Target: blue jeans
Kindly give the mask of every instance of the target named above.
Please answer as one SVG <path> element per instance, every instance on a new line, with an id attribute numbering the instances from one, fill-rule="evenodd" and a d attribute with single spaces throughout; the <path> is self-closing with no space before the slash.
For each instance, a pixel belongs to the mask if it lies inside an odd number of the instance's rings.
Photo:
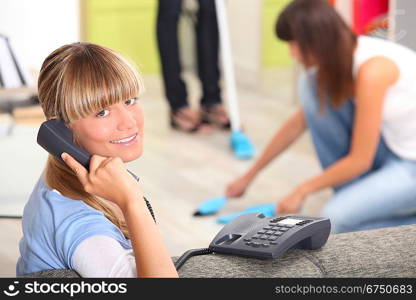
<path id="1" fill-rule="evenodd" d="M 334 187 L 334 194 L 321 213 L 321 216 L 330 218 L 332 226 L 332 233 L 338 233 L 379 228 L 383 227 L 416 224 L 416 161 L 402 160 L 389 149 L 381 137 L 375 157 L 370 170 L 342 185 Z M 349 153 L 354 119 L 355 106 L 352 98 L 345 102 L 341 107 L 336 109 L 326 102 L 324 112 L 320 112 L 319 100 L 317 92 L 317 84 L 315 72 L 311 70 L 300 75 L 298 86 L 298 94 L 302 104 L 305 117 L 317 155 L 323 169 L 327 168 Z"/>

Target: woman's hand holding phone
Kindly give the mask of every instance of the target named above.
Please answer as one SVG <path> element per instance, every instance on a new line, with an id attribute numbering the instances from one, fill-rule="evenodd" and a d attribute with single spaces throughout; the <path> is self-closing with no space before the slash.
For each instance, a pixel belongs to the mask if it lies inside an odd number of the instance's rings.
<path id="1" fill-rule="evenodd" d="M 72 157 L 68 153 L 63 153 L 62 158 L 67 165 L 73 170 L 83 186 L 86 192 L 104 198 L 117 204 L 121 209 L 123 213 L 132 199 L 137 199 L 137 195 L 144 195 L 138 183 L 127 171 L 122 160 L 117 157 L 104 157 L 97 155 L 93 155 L 90 162 L 89 171 Z M 135 197 L 131 197 L 130 195 L 135 195 Z"/>
<path id="2" fill-rule="evenodd" d="M 137 196 L 143 194 L 138 183 L 128 172 L 125 168 L 123 161 L 119 158 L 108 158 L 96 155 L 92 155 L 89 167 L 89 171 L 68 154 L 63 152 L 62 158 L 67 165 L 73 170 L 83 186 L 86 192 L 102 197 L 117 204 L 123 212 L 127 225 L 129 229 L 130 237 L 135 256 L 136 268 L 138 277 L 178 277 L 177 273 L 168 251 L 163 242 L 152 217 L 148 212 L 144 201 L 137 201 Z"/>

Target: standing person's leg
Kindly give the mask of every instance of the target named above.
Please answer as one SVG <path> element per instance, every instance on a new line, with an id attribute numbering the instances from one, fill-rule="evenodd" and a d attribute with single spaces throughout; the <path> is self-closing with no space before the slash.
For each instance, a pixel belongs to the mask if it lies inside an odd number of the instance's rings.
<path id="1" fill-rule="evenodd" d="M 230 127 L 228 116 L 222 104 L 221 97 L 221 93 L 219 83 L 220 76 L 219 65 L 219 35 L 216 11 L 215 0 L 199 0 L 199 6 L 196 30 L 197 41 L 198 73 L 202 87 L 202 91 L 201 106 L 204 117 L 207 121 L 211 121 L 226 128 Z"/>
<path id="2" fill-rule="evenodd" d="M 178 33 L 178 23 L 182 8 L 182 0 L 159 0 L 159 5 L 157 19 L 157 38 L 161 61 L 163 79 L 166 97 L 169 103 L 170 109 L 170 123 L 171 127 L 188 132 L 207 132 L 208 128 L 201 123 L 201 118 L 199 112 L 193 110 L 188 106 L 186 86 L 181 76 L 182 71 L 179 52 Z"/>
<path id="3" fill-rule="evenodd" d="M 162 72 L 166 97 L 172 111 L 176 111 L 188 105 L 186 87 L 184 82 L 181 77 L 181 65 L 179 52 L 178 33 L 178 22 L 182 7 L 182 0 L 159 0 L 157 19 L 157 39 L 161 62 Z"/>
<path id="4" fill-rule="evenodd" d="M 182 0 L 159 0 L 159 5 L 157 17 L 157 40 L 159 49 L 161 65 L 166 97 L 168 99 L 171 110 L 175 111 L 183 107 L 188 105 L 187 100 L 186 86 L 181 77 L 182 69 L 179 54 L 178 31 L 178 22 L 182 7 Z"/>
<path id="5" fill-rule="evenodd" d="M 332 232 L 337 233 L 380 228 L 390 226 L 395 226 L 412 224 L 416 224 L 416 162 L 402 160 L 396 157 L 388 160 L 381 168 L 338 190 L 322 211 L 321 216 L 330 218 L 332 225 Z"/>
<path id="6" fill-rule="evenodd" d="M 221 103 L 219 81 L 219 68 L 218 64 L 219 50 L 219 40 L 217 20 L 215 5 L 215 0 L 199 0 L 199 7 L 197 19 L 196 30 L 198 73 L 201 82 L 203 93 L 201 101 L 201 104 L 205 106 L 210 106 L 216 104 Z"/>

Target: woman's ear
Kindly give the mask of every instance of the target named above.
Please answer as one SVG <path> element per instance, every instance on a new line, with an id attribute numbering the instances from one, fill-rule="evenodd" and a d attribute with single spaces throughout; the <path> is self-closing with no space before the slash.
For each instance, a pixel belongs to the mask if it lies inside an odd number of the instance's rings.
<path id="1" fill-rule="evenodd" d="M 301 62 L 301 53 L 297 42 L 295 41 L 289 41 L 289 47 L 291 56 L 292 56 L 296 61 Z"/>

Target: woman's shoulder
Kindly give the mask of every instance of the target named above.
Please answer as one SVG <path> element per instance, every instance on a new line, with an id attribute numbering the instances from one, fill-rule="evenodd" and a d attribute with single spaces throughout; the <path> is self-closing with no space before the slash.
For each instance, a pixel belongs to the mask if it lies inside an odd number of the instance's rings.
<path id="1" fill-rule="evenodd" d="M 51 189 L 45 184 L 44 180 L 41 176 L 33 191 L 31 196 L 25 207 L 22 222 L 24 232 L 25 231 L 33 233 L 42 231 L 46 231 L 55 236 L 61 236 L 71 234 L 79 235 L 82 232 L 90 231 L 101 232 L 110 232 L 119 235 L 119 229 L 110 221 L 106 218 L 103 212 L 95 209 L 78 199 L 73 199 L 66 197 L 56 190 Z"/>
<path id="2" fill-rule="evenodd" d="M 358 42 L 356 54 L 363 57 L 368 56 L 378 55 L 389 57 L 395 60 L 412 60 L 409 62 L 414 63 L 416 60 L 416 53 L 414 50 L 407 47 L 394 41 L 382 38 L 362 35 L 358 37 Z"/>
<path id="3" fill-rule="evenodd" d="M 393 41 L 384 38 L 372 36 L 365 35 L 361 35 L 359 36 L 358 37 L 358 45 L 363 45 L 361 46 L 369 47 L 373 46 L 374 48 L 375 46 L 377 50 L 381 50 L 383 49 L 378 49 L 377 47 L 381 45 L 387 46 L 400 47 L 404 47 L 399 44 Z"/>
<path id="4" fill-rule="evenodd" d="M 24 209 L 23 218 L 23 225 L 33 226 L 34 224 L 41 226 L 46 224 L 47 227 L 51 227 L 51 225 L 58 226 L 59 224 L 72 222 L 81 216 L 93 216 L 96 218 L 106 219 L 102 212 L 94 209 L 86 204 L 80 199 L 73 199 L 66 197 L 56 190 L 49 188 L 46 184 L 42 173 L 35 186 Z"/>

